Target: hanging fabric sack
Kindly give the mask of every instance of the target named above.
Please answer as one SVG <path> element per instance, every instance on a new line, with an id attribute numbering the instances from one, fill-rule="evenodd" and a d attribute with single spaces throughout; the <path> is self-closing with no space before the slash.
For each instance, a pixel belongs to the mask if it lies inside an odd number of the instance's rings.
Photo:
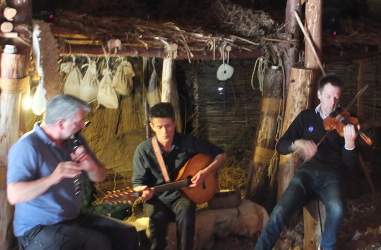
<path id="1" fill-rule="evenodd" d="M 33 23 L 34 27 L 33 28 L 33 45 L 33 57 L 35 61 L 36 67 L 39 77 L 39 83 L 35 93 L 32 99 L 32 103 L 31 107 L 34 114 L 39 115 L 40 115 L 45 111 L 46 105 L 46 91 L 44 88 L 44 73 L 43 68 L 41 64 L 41 49 L 39 36 L 41 35 L 41 28 L 39 24 L 39 22 L 35 23 Z"/>
<path id="2" fill-rule="evenodd" d="M 70 61 L 66 62 L 60 62 L 59 69 L 60 67 L 60 76 L 63 83 L 65 83 L 68 75 L 71 71 L 73 67 L 73 62 L 69 62 Z"/>
<path id="3" fill-rule="evenodd" d="M 46 96 L 46 91 L 44 88 L 43 83 L 41 80 L 38 85 L 35 93 L 32 100 L 32 110 L 34 114 L 38 115 L 42 115 L 46 108 L 46 101 L 47 103 Z"/>
<path id="4" fill-rule="evenodd" d="M 68 73 L 64 86 L 64 93 L 67 94 L 80 98 L 80 84 L 82 79 L 82 75 L 80 71 L 77 66 L 76 66 L 73 62 L 71 71 Z"/>
<path id="5" fill-rule="evenodd" d="M 98 102 L 98 105 L 102 105 L 107 108 L 117 109 L 118 107 L 118 97 L 112 85 L 112 79 L 111 75 L 113 74 L 111 72 L 108 68 L 104 70 L 104 75 L 100 82 L 99 87 L 97 98 Z"/>
<path id="6" fill-rule="evenodd" d="M 122 61 L 118 67 L 115 74 L 113 78 L 112 86 L 113 86 L 117 94 L 124 95 L 131 95 L 133 88 L 133 81 L 132 79 L 135 75 L 134 71 L 130 62 L 126 61 Z"/>
<path id="7" fill-rule="evenodd" d="M 89 63 L 83 66 L 84 67 L 88 66 L 87 70 L 81 82 L 80 87 L 80 99 L 88 103 L 92 102 L 92 101 L 96 100 L 98 92 L 98 87 L 99 83 L 98 78 L 97 69 L 95 61 L 94 61 L 89 58 L 88 59 Z"/>
<path id="8" fill-rule="evenodd" d="M 160 96 L 161 95 L 159 87 L 159 80 L 158 75 L 154 66 L 154 58 L 152 62 L 153 66 L 153 71 L 150 78 L 148 87 L 147 92 L 147 100 L 150 107 L 151 107 L 160 102 L 161 99 Z"/>

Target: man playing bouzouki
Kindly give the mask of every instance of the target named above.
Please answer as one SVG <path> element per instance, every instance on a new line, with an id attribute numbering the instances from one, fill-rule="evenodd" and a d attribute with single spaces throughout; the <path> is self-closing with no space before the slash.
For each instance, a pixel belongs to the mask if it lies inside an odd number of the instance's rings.
<path id="1" fill-rule="evenodd" d="M 224 161 L 226 156 L 222 149 L 205 140 L 199 139 L 191 135 L 181 134 L 175 131 L 176 122 L 173 107 L 170 103 L 158 103 L 151 108 L 149 112 L 150 125 L 156 136 L 141 143 L 136 150 L 133 161 L 133 167 L 134 173 L 132 179 L 133 186 L 136 191 L 142 191 L 142 197 L 145 201 L 144 205 L 144 209 L 150 219 L 149 225 L 151 245 L 151 250 L 164 250 L 166 246 L 167 224 L 172 220 L 176 220 L 177 230 L 177 239 L 178 249 L 187 250 L 193 249 L 193 245 L 195 226 L 195 203 L 188 198 L 181 195 L 178 190 L 166 191 L 159 193 L 155 193 L 153 187 L 166 183 L 165 177 L 166 173 L 163 173 L 158 160 L 156 156 L 152 140 L 157 140 L 159 147 L 159 151 L 164 162 L 164 172 L 167 172 L 170 180 L 175 180 L 185 163 L 194 156 L 200 153 L 207 155 L 213 158 L 212 162 L 207 166 L 196 173 L 191 179 L 190 188 L 200 185 L 205 185 L 205 181 L 209 175 L 213 175 L 217 169 Z"/>

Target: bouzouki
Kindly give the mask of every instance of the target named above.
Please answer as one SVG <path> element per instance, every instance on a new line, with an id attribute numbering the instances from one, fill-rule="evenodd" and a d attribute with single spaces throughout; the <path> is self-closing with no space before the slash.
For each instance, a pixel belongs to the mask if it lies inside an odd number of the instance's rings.
<path id="1" fill-rule="evenodd" d="M 165 191 L 178 190 L 185 196 L 194 202 L 199 204 L 204 203 L 208 201 L 212 198 L 215 193 L 217 186 L 217 181 L 214 174 L 210 174 L 205 180 L 202 184 L 192 188 L 187 188 L 191 183 L 191 178 L 199 171 L 209 166 L 209 164 L 213 161 L 212 157 L 200 153 L 189 159 L 181 169 L 176 179 L 172 182 L 153 187 L 155 194 L 160 193 Z M 141 192 L 134 191 L 132 188 L 127 188 L 122 191 L 115 191 L 105 196 L 103 199 L 105 203 L 112 203 L 123 202 L 125 203 L 134 201 L 141 196 Z"/>

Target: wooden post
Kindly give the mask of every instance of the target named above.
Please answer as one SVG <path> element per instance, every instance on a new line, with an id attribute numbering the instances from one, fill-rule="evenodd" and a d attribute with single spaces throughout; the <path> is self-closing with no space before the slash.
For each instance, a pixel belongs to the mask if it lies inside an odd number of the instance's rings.
<path id="1" fill-rule="evenodd" d="M 171 102 L 172 100 L 172 91 L 173 79 L 172 81 L 173 74 L 174 60 L 177 56 L 177 51 L 178 45 L 176 44 L 172 44 L 168 46 L 169 53 L 168 51 L 168 57 L 163 59 L 162 80 L 161 85 L 162 83 L 161 100 L 163 102 Z"/>
<path id="2" fill-rule="evenodd" d="M 29 87 L 29 78 L 28 74 L 29 66 L 29 58 L 27 55 L 9 54 L 1 54 L 1 63 L 0 82 L 1 94 L 0 98 L 1 102 L 0 115 L 0 142 L 0 229 L 0 245 L 4 247 L 4 249 L 11 249 L 11 247 L 13 236 L 13 229 L 12 225 L 13 217 L 13 207 L 10 206 L 7 200 L 6 189 L 7 155 L 10 148 L 17 140 L 19 137 L 19 127 L 21 107 L 21 99 L 22 93 L 28 91 Z"/>
<path id="3" fill-rule="evenodd" d="M 281 135 L 283 135 L 289 126 L 299 113 L 309 107 L 312 91 L 312 84 L 314 81 L 314 71 L 310 69 L 296 68 L 292 68 L 290 78 L 290 83 L 286 106 Z M 286 155 L 281 155 L 280 159 L 278 175 L 278 200 L 284 192 L 295 173 L 297 167 L 300 163 L 299 157 L 294 153 Z"/>
<path id="4" fill-rule="evenodd" d="M 300 33 L 300 29 L 298 25 L 294 14 L 295 12 L 300 13 L 302 12 L 302 5 L 300 0 L 287 0 L 287 3 L 285 13 L 285 22 L 286 24 L 285 28 L 285 32 L 292 35 L 292 39 L 299 42 Z M 290 82 L 290 78 L 291 70 L 295 65 L 298 61 L 299 51 L 300 50 L 299 46 L 295 46 L 288 44 L 286 48 L 285 52 L 282 57 L 283 61 L 283 65 L 285 77 L 285 97 L 288 93 L 288 89 Z"/>
<path id="5" fill-rule="evenodd" d="M 246 195 L 247 198 L 257 203 L 262 204 L 268 199 L 268 189 L 265 189 L 266 184 L 265 179 L 267 175 L 267 171 L 270 161 L 274 154 L 276 133 L 277 133 L 278 124 L 277 120 L 281 109 L 282 97 L 282 73 L 280 69 L 276 68 L 271 68 L 266 72 L 263 90 L 263 96 L 261 102 L 261 108 L 260 106 L 261 113 L 254 143 L 255 146 L 254 151 L 253 164 L 250 168 L 247 182 Z"/>
<path id="6" fill-rule="evenodd" d="M 162 87 L 161 96 L 161 101 L 164 102 L 171 102 L 172 90 L 172 86 L 173 84 L 172 79 L 173 67 L 174 59 L 170 57 L 171 58 L 164 58 L 163 60 L 162 79 L 161 83 Z"/>
<path id="7" fill-rule="evenodd" d="M 1 103 L 0 118 L 0 154 L 0 245 L 2 249 L 11 249 L 13 240 L 13 228 L 12 224 L 13 218 L 13 208 L 8 203 L 6 195 L 6 180 L 7 156 L 9 149 L 17 140 L 21 134 L 26 131 L 19 131 L 20 116 L 24 113 L 21 112 L 21 101 L 23 93 L 28 91 L 30 87 L 29 72 L 29 57 L 31 50 L 31 29 L 30 31 L 32 16 L 32 1 L 6 0 L 7 7 L 15 9 L 17 14 L 13 17 L 14 32 L 20 37 L 25 39 L 11 38 L 5 41 L 6 44 L 15 45 L 17 49 L 17 54 L 1 54 L 0 65 L 0 86 L 1 92 L 0 99 Z"/>
<path id="8" fill-rule="evenodd" d="M 311 69 L 319 69 L 319 63 L 322 57 L 322 0 L 314 0 L 312 1 L 307 1 L 305 10 L 306 18 L 306 29 L 310 37 L 311 43 L 305 41 L 305 67 Z M 321 238 L 321 227 L 325 220 L 325 210 L 323 205 L 317 201 L 312 201 L 303 209 L 304 223 L 304 250 L 315 250 L 320 242 Z M 310 98 L 316 100 L 316 93 L 317 91 L 316 82 L 313 82 L 313 91 L 315 95 Z M 314 74 L 315 74 L 314 78 L 317 80 L 320 76 L 319 70 L 315 70 Z"/>
<path id="9" fill-rule="evenodd" d="M 358 76 L 358 91 L 359 91 L 365 86 L 364 81 L 365 83 L 365 77 L 366 61 L 368 60 L 364 59 L 361 59 L 360 62 Z M 360 95 L 357 100 L 357 117 L 360 122 L 364 119 L 364 95 Z"/>

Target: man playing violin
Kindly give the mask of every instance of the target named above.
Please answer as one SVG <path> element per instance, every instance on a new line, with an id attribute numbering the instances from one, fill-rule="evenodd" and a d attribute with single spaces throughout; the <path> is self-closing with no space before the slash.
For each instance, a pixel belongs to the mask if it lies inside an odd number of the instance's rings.
<path id="1" fill-rule="evenodd" d="M 351 123 L 343 128 L 344 137 L 340 136 L 335 129 L 327 134 L 322 121 L 338 106 L 343 87 L 339 78 L 334 75 L 326 75 L 319 80 L 317 93 L 320 103 L 315 109 L 308 109 L 303 111 L 298 115 L 278 142 L 276 148 L 279 153 L 284 155 L 296 152 L 304 161 L 299 167 L 293 178 L 271 213 L 269 220 L 262 232 L 254 250 L 271 250 L 275 244 L 284 227 L 293 214 L 314 199 L 318 199 L 325 205 L 326 213 L 326 220 L 324 226 L 321 243 L 318 249 L 332 250 L 336 242 L 338 233 L 340 229 L 346 206 L 346 174 L 349 168 L 358 164 L 358 152 L 354 142 L 357 136 L 355 128 Z M 324 140 L 320 140 L 325 136 Z"/>

